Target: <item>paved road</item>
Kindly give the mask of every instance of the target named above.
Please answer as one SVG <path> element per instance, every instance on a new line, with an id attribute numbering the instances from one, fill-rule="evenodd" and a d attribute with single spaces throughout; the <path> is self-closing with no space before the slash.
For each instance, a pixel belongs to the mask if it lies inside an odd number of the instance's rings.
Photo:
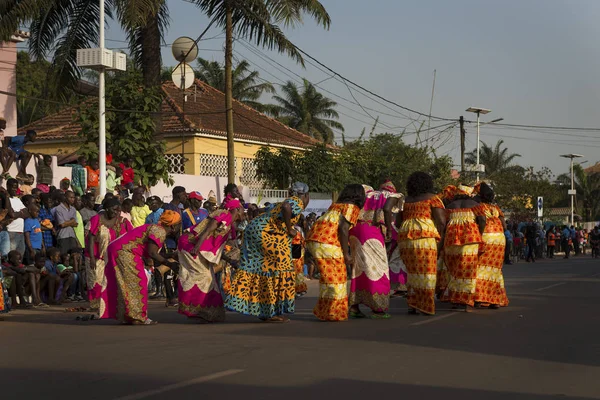
<path id="1" fill-rule="evenodd" d="M 310 295 L 297 301 L 297 313 L 290 324 L 264 324 L 247 317 L 229 314 L 226 324 L 204 325 L 193 323 L 157 302 L 151 304 L 150 316 L 162 323 L 156 326 L 118 326 L 109 321 L 77 322 L 73 314 L 63 313 L 59 308 L 40 311 L 17 311 L 0 324 L 0 396 L 4 399 L 105 399 L 109 400 L 160 399 L 374 399 L 378 397 L 424 399 L 600 399 L 600 320 L 598 310 L 600 303 L 600 261 L 576 258 L 510 266 L 504 269 L 511 306 L 500 310 L 477 310 L 471 314 L 452 312 L 443 303 L 434 317 L 407 315 L 404 299 L 392 299 L 393 319 L 385 321 L 358 320 L 341 323 L 321 323 L 310 315 L 318 288 L 312 281 Z"/>

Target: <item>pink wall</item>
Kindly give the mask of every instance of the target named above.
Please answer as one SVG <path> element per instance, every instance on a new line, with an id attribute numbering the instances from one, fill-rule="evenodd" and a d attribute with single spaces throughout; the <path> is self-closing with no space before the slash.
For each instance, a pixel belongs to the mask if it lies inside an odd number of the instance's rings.
<path id="1" fill-rule="evenodd" d="M 17 49 L 15 42 L 0 42 L 0 90 L 12 93 L 16 93 L 16 71 Z M 7 119 L 7 127 L 5 131 L 5 136 L 15 136 L 17 133 L 17 120 L 16 97 L 0 94 L 0 117 Z"/>

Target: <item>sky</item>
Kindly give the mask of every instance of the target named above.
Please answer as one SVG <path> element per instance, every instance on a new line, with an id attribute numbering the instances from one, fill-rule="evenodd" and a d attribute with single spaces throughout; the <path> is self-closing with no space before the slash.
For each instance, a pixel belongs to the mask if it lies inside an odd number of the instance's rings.
<path id="1" fill-rule="evenodd" d="M 506 124 L 599 128 L 595 130 L 564 131 L 548 129 L 530 129 L 488 125 L 481 126 L 481 140 L 492 146 L 502 139 L 511 153 L 520 153 L 519 163 L 524 166 L 549 167 L 556 175 L 568 171 L 569 161 L 558 156 L 567 153 L 583 154 L 584 167 L 599 161 L 600 137 L 600 53 L 597 48 L 600 31 L 600 0 L 452 0 L 369 0 L 321 0 L 333 20 L 329 30 L 324 30 L 307 17 L 304 25 L 284 31 L 293 43 L 339 74 L 386 99 L 428 115 L 435 69 L 436 79 L 432 115 L 455 119 L 462 115 L 468 120 L 475 120 L 475 115 L 464 111 L 471 106 L 491 109 L 492 113 L 481 117 L 482 123 L 503 117 Z M 234 58 L 248 60 L 263 78 L 277 84 L 304 77 L 330 93 L 323 93 L 336 101 L 347 139 L 358 136 L 363 128 L 370 130 L 375 118 L 380 117 L 375 132 L 405 133 L 405 141 L 415 143 L 415 127 L 429 125 L 429 120 L 353 88 L 351 92 L 342 81 L 307 63 L 305 69 L 287 57 L 238 40 L 234 47 Z M 168 0 L 171 22 L 163 52 L 163 64 L 176 65 L 168 45 L 180 36 L 198 37 L 209 22 L 200 10 L 183 0 Z M 458 165 L 460 158 L 459 129 L 450 125 L 421 134 L 421 140 L 432 137 L 438 155 L 449 154 Z M 222 62 L 224 39 L 222 29 L 212 28 L 199 45 L 201 57 Z M 107 33 L 107 48 L 125 48 L 124 35 L 113 21 Z M 467 123 L 467 151 L 476 146 L 475 124 Z M 447 121 L 432 119 L 430 127 L 445 125 Z M 284 66 L 278 66 L 265 55 Z M 336 132 L 336 141 L 342 136 Z"/>

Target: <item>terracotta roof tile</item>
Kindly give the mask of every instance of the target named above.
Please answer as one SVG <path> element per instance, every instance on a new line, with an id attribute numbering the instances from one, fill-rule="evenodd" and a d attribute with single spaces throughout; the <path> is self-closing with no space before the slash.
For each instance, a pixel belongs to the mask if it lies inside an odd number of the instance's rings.
<path id="1" fill-rule="evenodd" d="M 223 93 L 198 80 L 193 86 L 186 90 L 187 98 L 185 105 L 185 121 L 182 108 L 183 102 L 183 97 L 180 90 L 171 82 L 163 84 L 162 88 L 166 97 L 160 109 L 163 113 L 162 122 L 162 134 L 175 134 L 185 132 L 197 132 L 226 138 L 225 103 L 225 97 Z M 233 108 L 234 114 L 234 130 L 236 139 L 260 142 L 260 143 L 298 147 L 310 147 L 320 142 L 287 126 L 239 102 L 234 100 Z M 39 140 L 62 140 L 75 137 L 80 129 L 79 124 L 75 122 L 76 107 L 70 107 L 21 128 L 22 130 L 33 129 L 37 131 Z M 90 103 L 97 102 L 95 98 L 86 101 Z"/>

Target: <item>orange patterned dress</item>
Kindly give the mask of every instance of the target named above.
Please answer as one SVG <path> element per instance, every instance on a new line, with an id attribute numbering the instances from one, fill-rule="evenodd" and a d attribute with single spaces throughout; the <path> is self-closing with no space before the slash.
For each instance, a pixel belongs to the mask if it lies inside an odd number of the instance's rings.
<path id="1" fill-rule="evenodd" d="M 294 267 L 296 272 L 295 289 L 296 294 L 302 294 L 307 293 L 308 289 L 305 276 L 304 275 L 304 263 L 305 259 L 304 255 L 305 251 L 305 241 L 303 232 L 298 230 L 297 234 L 292 240 L 292 256 Z"/>
<path id="2" fill-rule="evenodd" d="M 504 216 L 502 212 L 498 206 L 485 203 L 481 203 L 475 210 L 476 215 L 486 217 L 486 226 L 483 235 L 483 240 L 485 248 L 485 252 L 480 256 L 477 271 L 477 279 L 475 297 L 475 302 L 479 302 L 483 305 L 492 305 L 507 306 L 509 302 L 506 293 L 502 271 L 504 260 L 506 242 L 501 220 Z"/>
<path id="3" fill-rule="evenodd" d="M 444 245 L 444 259 L 449 275 L 449 280 L 447 288 L 443 296 L 442 300 L 457 304 L 473 306 L 477 273 L 478 257 L 482 238 L 475 217 L 474 208 L 447 209 L 447 222 Z"/>
<path id="4" fill-rule="evenodd" d="M 338 234 L 338 228 L 342 218 L 349 222 L 352 228 L 357 222 L 360 208 L 352 204 L 333 203 L 326 213 L 315 222 L 306 239 L 306 247 L 313 257 L 319 270 L 320 276 L 320 292 L 318 301 L 312 313 L 321 320 L 330 321 L 343 321 L 348 319 L 348 302 L 347 283 L 348 277 L 343 253 Z"/>
<path id="5" fill-rule="evenodd" d="M 402 216 L 403 220 L 398 232 L 398 244 L 400 251 L 400 256 L 407 269 L 407 301 L 409 307 L 431 315 L 435 314 L 435 300 L 436 274 L 438 254 L 437 246 L 441 238 L 432 218 L 432 208 L 444 209 L 444 204 L 437 195 L 427 200 L 411 203 L 405 203 Z"/>

